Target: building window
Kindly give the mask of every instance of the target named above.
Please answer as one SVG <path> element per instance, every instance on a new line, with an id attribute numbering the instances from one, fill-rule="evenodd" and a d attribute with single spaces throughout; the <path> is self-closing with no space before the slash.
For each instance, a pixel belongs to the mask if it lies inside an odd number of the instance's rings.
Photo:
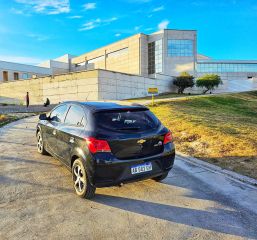
<path id="1" fill-rule="evenodd" d="M 23 79 L 28 79 L 29 78 L 29 74 L 27 73 L 23 73 L 22 78 Z"/>
<path id="2" fill-rule="evenodd" d="M 19 73 L 15 72 L 14 73 L 14 80 L 19 80 Z"/>
<path id="3" fill-rule="evenodd" d="M 244 72 L 248 73 L 253 72 L 257 72 L 257 63 L 206 63 L 200 62 L 202 63 L 197 63 L 197 70 L 198 72 L 207 73 L 214 73 L 233 72 Z"/>
<path id="4" fill-rule="evenodd" d="M 148 46 L 148 72 L 149 74 L 160 73 L 162 72 L 163 65 L 162 61 L 163 53 L 163 48 L 162 39 L 159 40 L 154 42 L 149 43 Z"/>
<path id="5" fill-rule="evenodd" d="M 8 81 L 8 71 L 3 71 L 3 81 L 6 82 Z"/>
<path id="6" fill-rule="evenodd" d="M 169 39 L 168 42 L 168 56 L 173 57 L 192 57 L 193 55 L 193 40 L 189 40 L 183 39 L 185 40 L 176 39 L 178 40 L 173 39 Z"/>

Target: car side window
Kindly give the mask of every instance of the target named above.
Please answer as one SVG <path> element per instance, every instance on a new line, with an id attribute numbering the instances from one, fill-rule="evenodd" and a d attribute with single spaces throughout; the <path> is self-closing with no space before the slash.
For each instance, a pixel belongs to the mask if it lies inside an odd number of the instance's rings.
<path id="1" fill-rule="evenodd" d="M 67 114 L 65 121 L 66 124 L 80 127 L 85 126 L 85 119 L 84 112 L 82 108 L 78 106 L 71 106 Z"/>
<path id="2" fill-rule="evenodd" d="M 51 121 L 53 121 L 61 123 L 65 122 L 64 121 L 65 117 L 68 107 L 67 105 L 62 105 L 56 108 L 51 112 L 50 117 Z"/>

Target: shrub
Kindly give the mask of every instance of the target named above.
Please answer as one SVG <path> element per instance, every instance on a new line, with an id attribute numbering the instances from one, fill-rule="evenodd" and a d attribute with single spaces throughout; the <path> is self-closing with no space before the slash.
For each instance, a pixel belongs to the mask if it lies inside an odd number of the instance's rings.
<path id="1" fill-rule="evenodd" d="M 183 94 L 183 93 L 186 88 L 193 87 L 195 83 L 194 82 L 194 77 L 186 72 L 182 73 L 181 74 L 181 75 L 175 78 L 173 82 L 174 85 L 178 87 L 178 92 L 179 94 Z"/>
<path id="2" fill-rule="evenodd" d="M 209 91 L 213 90 L 218 87 L 218 86 L 222 84 L 222 81 L 219 75 L 211 74 L 207 74 L 197 79 L 196 84 L 197 87 L 204 88 L 203 92 L 204 94 L 208 92 Z"/>

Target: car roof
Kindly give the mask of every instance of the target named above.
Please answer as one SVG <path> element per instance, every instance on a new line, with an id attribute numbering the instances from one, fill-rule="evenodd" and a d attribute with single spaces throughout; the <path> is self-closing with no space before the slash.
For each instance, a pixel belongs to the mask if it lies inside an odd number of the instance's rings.
<path id="1" fill-rule="evenodd" d="M 68 102 L 63 102 L 66 103 L 73 104 L 77 104 L 81 106 L 85 107 L 90 110 L 94 112 L 106 111 L 119 110 L 149 110 L 146 106 L 140 105 L 141 104 L 119 101 L 92 101 L 84 102 L 74 101 L 70 101 Z"/>

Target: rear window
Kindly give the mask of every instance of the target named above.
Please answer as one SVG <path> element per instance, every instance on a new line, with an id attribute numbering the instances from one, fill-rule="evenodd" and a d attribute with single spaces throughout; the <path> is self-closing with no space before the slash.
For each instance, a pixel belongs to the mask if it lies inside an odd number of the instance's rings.
<path id="1" fill-rule="evenodd" d="M 158 127 L 160 123 L 158 119 L 156 118 L 154 114 L 149 111 L 120 111 L 116 112 L 100 112 L 95 114 L 96 122 L 97 127 L 111 130 L 138 131 L 142 131 L 151 129 L 156 128 Z"/>

